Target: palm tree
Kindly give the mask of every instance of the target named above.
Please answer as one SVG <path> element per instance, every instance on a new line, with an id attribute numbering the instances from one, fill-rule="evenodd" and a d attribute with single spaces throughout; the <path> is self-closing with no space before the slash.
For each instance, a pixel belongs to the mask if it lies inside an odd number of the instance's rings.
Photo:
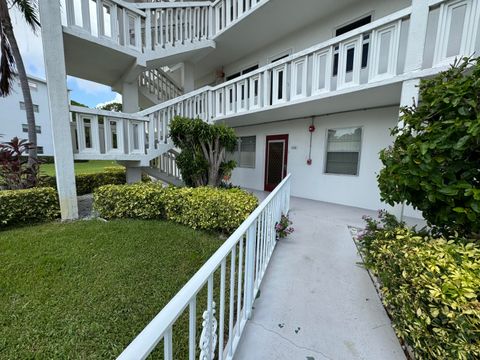
<path id="1" fill-rule="evenodd" d="M 26 22 L 32 29 L 35 32 L 40 25 L 38 17 L 36 0 L 0 0 L 0 44 L 1 48 L 0 73 L 0 96 L 5 97 L 11 93 L 14 77 L 18 75 L 24 99 L 28 128 L 28 139 L 31 144 L 31 148 L 28 153 L 29 159 L 29 165 L 34 169 L 38 168 L 37 155 L 37 140 L 34 113 L 29 84 L 25 68 L 19 49 L 14 33 L 9 11 L 14 7 L 18 9 L 23 16 Z"/>

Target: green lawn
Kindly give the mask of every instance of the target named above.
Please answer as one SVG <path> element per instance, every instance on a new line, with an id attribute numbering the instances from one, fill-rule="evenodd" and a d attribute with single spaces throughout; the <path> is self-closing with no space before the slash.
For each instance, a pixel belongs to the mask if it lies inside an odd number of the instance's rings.
<path id="1" fill-rule="evenodd" d="M 102 160 L 93 160 L 86 162 L 75 162 L 75 173 L 78 174 L 96 173 L 104 171 L 104 167 L 118 167 L 122 168 L 123 167 L 114 161 Z M 55 176 L 55 169 L 54 164 L 41 164 L 41 170 L 42 174 L 51 176 Z"/>
<path id="2" fill-rule="evenodd" d="M 85 359 L 115 358 L 215 251 L 223 243 L 218 237 L 168 222 L 128 220 L 105 222 L 94 220 L 68 223 L 53 223 L 0 232 L 0 359 L 64 359 L 68 358 Z M 188 317 L 182 316 L 180 320 L 188 327 Z M 202 300 L 197 311 L 197 316 L 201 317 Z M 183 329 L 181 337 L 189 336 Z M 176 355 L 174 359 L 181 359 L 183 355 Z"/>

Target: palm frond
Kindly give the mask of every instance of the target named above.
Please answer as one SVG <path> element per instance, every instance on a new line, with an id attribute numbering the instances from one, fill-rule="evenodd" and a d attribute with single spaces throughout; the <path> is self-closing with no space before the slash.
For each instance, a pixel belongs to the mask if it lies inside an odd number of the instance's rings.
<path id="1" fill-rule="evenodd" d="M 35 32 L 40 25 L 38 14 L 38 5 L 37 0 L 11 0 L 12 6 L 16 6 L 20 11 L 24 17 L 26 22 L 32 29 Z"/>
<path id="2" fill-rule="evenodd" d="M 15 73 L 14 70 L 14 60 L 11 48 L 9 43 L 2 29 L 0 29 L 0 50 L 1 54 L 0 65 L 0 96 L 4 97 L 9 95 L 11 91 L 11 87 Z"/>

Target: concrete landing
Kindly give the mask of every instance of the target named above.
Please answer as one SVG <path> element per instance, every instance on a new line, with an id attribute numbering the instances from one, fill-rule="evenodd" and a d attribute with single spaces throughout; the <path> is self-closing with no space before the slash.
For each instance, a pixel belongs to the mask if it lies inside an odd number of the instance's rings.
<path id="1" fill-rule="evenodd" d="M 296 198 L 291 199 L 291 217 L 295 231 L 289 238 L 278 243 L 262 284 L 259 296 L 255 302 L 253 315 L 247 326 L 235 356 L 235 360 L 320 360 L 327 359 L 404 360 L 405 356 L 391 326 L 390 321 L 380 301 L 367 271 L 357 263 L 361 261 L 347 225 L 363 227 L 362 215 L 376 216 L 376 213 L 366 210 Z"/>

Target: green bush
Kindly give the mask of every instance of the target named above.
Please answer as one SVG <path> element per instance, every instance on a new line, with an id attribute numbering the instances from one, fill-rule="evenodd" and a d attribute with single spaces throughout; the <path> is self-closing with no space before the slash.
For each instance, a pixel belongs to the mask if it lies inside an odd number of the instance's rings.
<path id="1" fill-rule="evenodd" d="M 126 173 L 124 169 L 112 167 L 106 167 L 105 171 L 97 173 L 85 174 L 79 174 L 75 176 L 77 195 L 83 195 L 92 193 L 97 188 L 104 185 L 113 184 L 125 184 L 126 180 Z M 45 176 L 42 180 L 42 186 L 56 187 L 56 178 L 53 176 Z"/>
<path id="2" fill-rule="evenodd" d="M 387 216 L 381 223 L 367 218 L 368 226 L 366 232 L 360 235 L 359 239 L 366 266 L 371 269 L 380 281 L 385 305 L 390 313 L 395 330 L 399 337 L 411 346 L 419 359 L 480 359 L 480 246 L 461 239 L 434 238 L 422 235 L 399 224 L 394 224 L 392 219 Z"/>
<path id="3" fill-rule="evenodd" d="M 94 193 L 94 207 L 105 219 L 120 218 L 157 219 L 165 219 L 197 229 L 229 233 L 236 229 L 256 207 L 258 203 L 256 197 L 240 189 L 223 189 L 207 187 L 189 188 L 162 187 L 160 184 L 109 185 L 100 187 Z"/>
<path id="4" fill-rule="evenodd" d="M 382 199 L 391 205 L 405 201 L 421 211 L 424 217 L 434 229 L 446 236 L 458 233 L 469 237 L 473 234 L 480 234 L 480 95 L 480 59 L 471 60 L 467 59 L 457 66 L 439 74 L 432 79 L 422 80 L 420 87 L 420 103 L 416 105 L 402 109 L 402 126 L 395 127 L 391 134 L 396 137 L 393 146 L 381 152 L 380 157 L 384 167 L 381 171 L 378 178 Z"/>
<path id="5" fill-rule="evenodd" d="M 28 223 L 43 222 L 53 220 L 59 216 L 59 205 L 56 190 L 52 188 L 34 188 L 23 190 L 8 190 L 0 191 L 0 228 L 23 223 Z"/>

